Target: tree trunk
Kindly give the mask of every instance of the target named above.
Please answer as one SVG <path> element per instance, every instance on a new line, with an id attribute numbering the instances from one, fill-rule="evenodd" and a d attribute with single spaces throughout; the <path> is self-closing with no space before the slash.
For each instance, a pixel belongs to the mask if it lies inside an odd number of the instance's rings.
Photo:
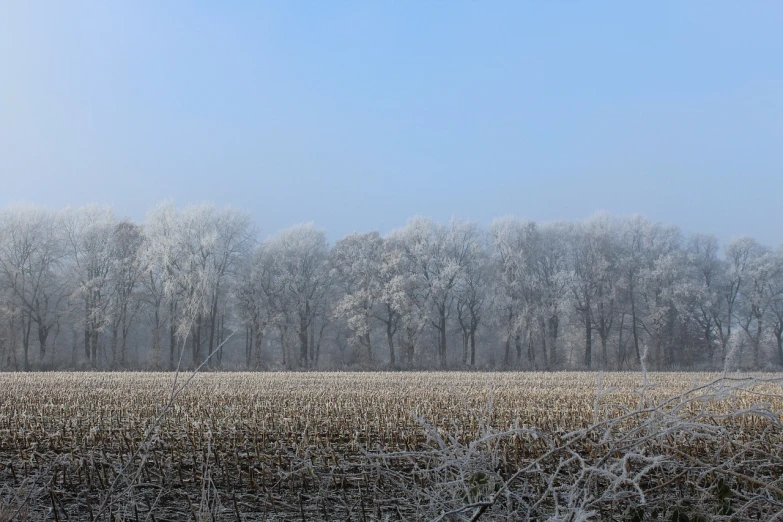
<path id="1" fill-rule="evenodd" d="M 506 338 L 504 353 L 504 366 L 506 367 L 510 366 L 510 352 L 511 340 L 513 328 L 513 310 L 509 308 L 508 321 L 508 330 Z"/>
<path id="2" fill-rule="evenodd" d="M 215 349 L 215 339 L 216 335 L 217 319 L 218 299 L 217 292 L 213 300 L 209 318 L 210 323 L 209 346 L 208 356 L 212 354 Z M 218 355 L 217 361 L 219 364 L 221 359 Z M 210 363 L 212 360 L 210 358 Z"/>
<path id="3" fill-rule="evenodd" d="M 584 312 L 584 316 L 583 318 L 585 329 L 585 348 L 584 363 L 587 369 L 591 369 L 592 361 L 592 322 L 588 312 Z"/>
<path id="4" fill-rule="evenodd" d="M 545 322 L 543 319 L 539 319 L 539 325 L 541 333 L 540 332 L 542 344 L 542 353 L 545 359 L 544 367 L 546 370 L 550 370 L 549 363 L 547 359 L 548 352 L 547 347 L 547 337 L 548 337 L 546 329 Z"/>
<path id="5" fill-rule="evenodd" d="M 463 346 L 462 357 L 462 365 L 465 366 L 467 365 L 469 346 L 469 335 L 468 330 L 464 327 L 462 327 L 462 342 Z"/>
<path id="6" fill-rule="evenodd" d="M 289 361 L 287 356 L 286 343 L 286 336 L 288 327 L 287 323 L 284 327 L 280 328 L 280 341 L 282 357 L 282 363 L 284 368 Z"/>
<path id="7" fill-rule="evenodd" d="M 128 328 L 124 324 L 122 327 L 120 349 L 120 361 L 122 366 L 124 367 L 126 363 L 127 347 Z"/>
<path id="8" fill-rule="evenodd" d="M 536 371 L 536 364 L 535 345 L 533 337 L 533 332 L 531 328 L 527 328 L 527 335 L 526 333 L 528 348 L 528 357 L 530 369 Z"/>
<path id="9" fill-rule="evenodd" d="M 154 318 L 153 341 L 152 366 L 155 370 L 160 368 L 161 345 L 160 324 L 160 304 L 156 302 L 154 312 Z"/>
<path id="10" fill-rule="evenodd" d="M 415 333 L 414 329 L 409 326 L 405 326 L 406 334 L 404 345 L 404 354 L 408 368 L 413 366 L 413 362 L 415 350 Z"/>
<path id="11" fill-rule="evenodd" d="M 726 359 L 728 355 L 728 343 L 731 338 L 731 330 L 733 315 L 733 301 L 730 301 L 728 306 L 727 315 L 727 321 L 726 336 L 722 340 L 722 365 L 725 369 L 726 365 Z"/>
<path id="12" fill-rule="evenodd" d="M 85 315 L 84 338 L 84 345 L 85 357 L 88 363 L 92 362 L 91 361 L 90 340 L 91 336 L 90 327 L 90 308 L 89 299 L 85 299 Z"/>
<path id="13" fill-rule="evenodd" d="M 315 351 L 314 368 L 318 368 L 319 363 L 320 359 L 320 351 L 321 345 L 323 338 L 323 333 L 328 325 L 328 321 L 322 321 L 321 327 L 319 330 L 319 334 L 315 343 Z"/>
<path id="14" fill-rule="evenodd" d="M 683 358 L 679 357 L 680 361 L 675 350 L 676 335 L 676 315 L 672 307 L 669 311 L 669 335 L 667 345 L 667 362 L 670 368 L 676 368 L 677 363 L 683 363 Z"/>
<path id="15" fill-rule="evenodd" d="M 298 334 L 300 343 L 300 363 L 305 369 L 308 365 L 308 329 L 306 320 L 303 316 L 300 320 L 300 325 Z"/>
<path id="16" fill-rule="evenodd" d="M 30 371 L 29 354 L 30 335 L 31 333 L 32 319 L 28 313 L 26 324 L 24 316 L 22 317 L 23 335 L 23 366 L 25 372 Z"/>
<path id="17" fill-rule="evenodd" d="M 218 334 L 218 348 L 219 364 L 222 365 L 222 361 L 224 353 L 225 329 L 225 316 L 221 312 Z"/>
<path id="18" fill-rule="evenodd" d="M 472 368 L 475 364 L 475 335 L 480 323 L 480 316 L 476 312 L 475 307 L 470 307 L 470 326 L 469 330 L 470 346 L 470 365 Z"/>
<path id="19" fill-rule="evenodd" d="M 367 353 L 368 359 L 372 364 L 373 359 L 373 355 L 371 341 L 371 337 L 369 332 L 367 332 L 364 336 L 365 340 L 365 344 L 367 349 Z"/>
<path id="20" fill-rule="evenodd" d="M 11 313 L 11 320 L 9 330 L 10 328 L 9 337 L 10 335 L 9 350 L 11 355 L 10 358 L 12 358 L 14 371 L 19 371 L 19 368 L 17 352 L 17 330 L 16 326 L 17 312 L 13 307 Z"/>
<path id="21" fill-rule="evenodd" d="M 599 285 L 599 297 L 600 299 L 597 306 L 599 319 L 596 326 L 601 344 L 601 368 L 604 370 L 608 369 L 609 364 L 608 351 L 608 338 L 612 323 L 612 318 L 607 316 L 603 299 L 604 294 L 603 287 Z"/>
<path id="22" fill-rule="evenodd" d="M 75 327 L 72 331 L 72 344 L 71 361 L 71 365 L 74 366 L 78 364 L 78 355 L 79 335 Z"/>
<path id="23" fill-rule="evenodd" d="M 391 367 L 395 367 L 396 363 L 395 356 L 395 349 L 393 336 L 394 332 L 392 328 L 392 320 L 390 319 L 386 323 L 386 334 L 389 351 L 390 363 Z"/>
<path id="24" fill-rule="evenodd" d="M 99 332 L 94 324 L 91 329 L 90 344 L 91 356 L 92 364 L 93 368 L 97 368 L 97 358 L 98 348 Z"/>
<path id="25" fill-rule="evenodd" d="M 641 367 L 641 354 L 639 349 L 639 345 L 635 304 L 633 296 L 633 287 L 631 284 L 631 307 L 632 333 L 637 361 L 637 362 Z"/>
<path id="26" fill-rule="evenodd" d="M 175 306 L 172 299 L 169 304 L 169 311 L 170 315 L 169 320 L 170 325 L 169 340 L 170 345 L 169 348 L 169 370 L 175 370 L 175 365 L 174 358 L 175 360 L 176 340 L 175 313 Z"/>
<path id="27" fill-rule="evenodd" d="M 762 315 L 760 312 L 756 312 L 756 332 L 754 342 L 754 369 L 758 371 L 760 364 L 760 344 L 762 333 Z"/>
<path id="28" fill-rule="evenodd" d="M 552 315 L 547 320 L 547 334 L 549 337 L 549 351 L 548 366 L 555 367 L 558 365 L 558 355 L 556 350 L 559 331 L 559 319 L 557 315 Z"/>
<path id="29" fill-rule="evenodd" d="M 443 370 L 447 367 L 447 361 L 446 354 L 447 350 L 446 327 L 446 314 L 445 305 L 441 305 L 439 308 L 439 345 L 440 365 Z"/>
<path id="30" fill-rule="evenodd" d="M 475 344 L 475 333 L 476 329 L 474 328 L 470 333 L 470 366 L 473 367 L 475 366 L 476 347 Z"/>
<path id="31" fill-rule="evenodd" d="M 626 313 L 621 313 L 620 316 L 619 334 L 618 343 L 618 370 L 622 370 L 625 364 L 627 357 L 626 351 L 626 347 L 623 341 L 624 323 Z"/>
<path id="32" fill-rule="evenodd" d="M 197 367 L 200 363 L 201 332 L 202 319 L 200 314 L 196 317 L 196 321 L 194 326 L 195 330 L 192 340 L 192 356 L 193 368 Z"/>
<path id="33" fill-rule="evenodd" d="M 42 318 L 39 317 L 37 329 L 40 349 L 39 352 L 39 359 L 41 364 L 43 364 L 46 355 L 47 349 L 47 341 L 49 332 L 49 328 L 44 325 Z"/>
<path id="34" fill-rule="evenodd" d="M 252 351 L 253 341 L 252 337 L 252 333 L 253 329 L 251 325 L 246 324 L 245 333 L 245 357 L 246 369 L 251 370 Z"/>
<path id="35" fill-rule="evenodd" d="M 262 347 L 263 349 L 263 331 L 260 327 L 254 335 L 254 345 L 256 365 L 260 368 L 261 366 L 263 354 Z"/>
<path id="36" fill-rule="evenodd" d="M 214 329 L 217 332 L 210 332 L 210 343 L 214 345 L 210 352 L 216 351 L 215 355 L 218 367 L 222 366 L 222 360 L 223 352 L 221 342 L 222 344 L 222 339 L 223 319 L 222 314 L 216 321 L 216 325 Z"/>
<path id="37" fill-rule="evenodd" d="M 113 320 L 112 323 L 112 337 L 110 342 L 111 350 L 112 367 L 117 368 L 117 353 L 119 328 L 117 322 Z"/>

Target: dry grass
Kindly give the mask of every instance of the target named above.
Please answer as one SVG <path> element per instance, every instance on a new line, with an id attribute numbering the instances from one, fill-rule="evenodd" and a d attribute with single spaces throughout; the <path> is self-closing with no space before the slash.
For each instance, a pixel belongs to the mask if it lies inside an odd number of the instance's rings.
<path id="1" fill-rule="evenodd" d="M 778 415 L 783 411 L 783 389 L 777 375 L 756 375 L 754 380 L 722 380 L 718 374 L 652 373 L 646 386 L 638 373 L 548 373 L 207 373 L 197 375 L 156 425 L 172 389 L 172 373 L 78 373 L 0 374 L 0 519 L 108 520 L 109 513 L 120 520 L 394 519 L 444 517 L 459 519 L 492 513 L 493 518 L 516 518 L 524 507 L 533 518 L 557 517 L 565 506 L 565 477 L 575 477 L 572 486 L 599 492 L 570 510 L 572 521 L 580 516 L 607 518 L 613 509 L 622 509 L 628 520 L 636 515 L 631 496 L 604 494 L 617 485 L 603 468 L 631 453 L 641 458 L 623 463 L 635 484 L 652 493 L 690 487 L 704 490 L 693 498 L 721 497 L 717 506 L 698 507 L 714 514 L 727 505 L 738 519 L 783 510 L 783 500 L 768 476 L 780 475 L 782 438 Z M 742 495 L 757 495 L 744 516 L 733 503 Z M 643 459 L 678 458 L 688 469 Z M 734 464 L 725 478 L 718 467 L 729 458 Z M 532 512 L 524 506 L 538 496 L 542 499 Z M 94 510 L 103 503 L 109 508 L 99 518 Z M 514 487 L 522 477 L 529 491 Z M 715 493 L 724 485 L 731 496 Z M 600 469 L 599 478 L 584 475 Z M 769 490 L 754 481 L 772 484 Z"/>

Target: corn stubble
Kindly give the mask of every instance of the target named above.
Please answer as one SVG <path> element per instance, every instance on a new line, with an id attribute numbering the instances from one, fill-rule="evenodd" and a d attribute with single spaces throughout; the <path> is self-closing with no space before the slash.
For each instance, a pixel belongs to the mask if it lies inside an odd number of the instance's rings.
<path id="1" fill-rule="evenodd" d="M 430 519 L 453 520 L 769 520 L 783 515 L 783 433 L 779 416 L 783 408 L 783 380 L 779 375 L 723 376 L 718 374 L 558 373 L 309 373 L 207 373 L 197 375 L 165 412 L 174 375 L 162 373 L 84 373 L 0 374 L 0 520 L 409 520 Z"/>

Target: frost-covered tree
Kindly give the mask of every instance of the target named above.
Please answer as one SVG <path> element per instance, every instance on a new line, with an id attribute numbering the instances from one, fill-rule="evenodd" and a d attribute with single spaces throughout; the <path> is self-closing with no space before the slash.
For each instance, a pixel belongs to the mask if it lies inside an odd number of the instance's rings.
<path id="1" fill-rule="evenodd" d="M 65 251 L 68 257 L 71 290 L 81 298 L 83 315 L 82 326 L 84 330 L 84 358 L 93 367 L 99 366 L 99 356 L 105 355 L 99 348 L 100 334 L 104 331 L 110 320 L 108 312 L 111 299 L 110 273 L 113 263 L 113 236 L 117 224 L 112 208 L 93 205 L 75 209 L 67 209 L 64 214 Z"/>
<path id="2" fill-rule="evenodd" d="M 7 302 L 5 307 L 18 322 L 18 327 L 21 332 L 23 351 L 23 369 L 30 370 L 29 352 L 33 331 L 36 335 L 39 347 L 39 363 L 44 364 L 51 332 L 57 323 L 66 292 L 62 273 L 64 248 L 60 226 L 60 214 L 31 206 L 13 206 L 4 209 L 0 215 L 0 287 L 4 288 Z"/>
<path id="3" fill-rule="evenodd" d="M 177 208 L 168 200 L 153 209 L 147 214 L 145 225 L 145 264 L 148 270 L 144 278 L 147 298 L 151 302 L 154 325 L 153 335 L 156 342 L 161 342 L 159 336 L 163 327 L 161 323 L 163 314 L 161 307 L 166 306 L 169 332 L 168 369 L 173 371 L 177 366 L 184 344 L 178 349 L 178 340 L 182 339 L 180 324 L 185 316 L 183 309 L 185 287 L 183 283 L 184 257 L 184 245 L 180 239 L 180 226 Z"/>
<path id="4" fill-rule="evenodd" d="M 664 324 L 666 320 L 667 307 L 671 304 L 665 286 L 673 276 L 669 270 L 674 268 L 671 259 L 662 259 L 669 255 L 673 255 L 679 246 L 680 237 L 678 229 L 652 222 L 640 216 L 635 216 L 622 222 L 618 246 L 619 253 L 618 264 L 621 276 L 619 282 L 622 295 L 622 313 L 627 317 L 637 363 L 641 364 L 642 347 L 649 339 L 642 338 L 643 332 L 651 336 L 654 347 L 653 356 L 659 364 L 662 360 L 660 353 Z"/>
<path id="5" fill-rule="evenodd" d="M 217 348 L 217 364 L 222 363 L 223 351 L 222 343 L 224 339 L 224 315 L 221 309 L 221 301 L 228 298 L 237 266 L 245 258 L 252 247 L 255 235 L 253 226 L 248 214 L 239 210 L 228 208 L 218 210 L 211 206 L 203 208 L 202 212 L 206 213 L 213 229 L 210 235 L 215 238 L 213 250 L 210 254 L 212 266 L 210 270 L 208 323 L 209 333 L 208 353 L 212 353 Z"/>
<path id="6" fill-rule="evenodd" d="M 640 294 L 644 305 L 644 313 L 639 316 L 640 323 L 650 340 L 651 355 L 656 368 L 673 367 L 683 347 L 677 343 L 676 330 L 680 317 L 680 291 L 686 280 L 682 253 L 678 250 L 679 240 L 679 231 L 673 228 L 653 229 L 646 250 L 647 257 L 646 264 L 641 274 Z"/>
<path id="7" fill-rule="evenodd" d="M 116 224 L 112 237 L 111 252 L 111 263 L 109 275 L 109 283 L 111 287 L 111 298 L 108 312 L 111 331 L 111 358 L 113 366 L 126 366 L 128 337 L 130 329 L 142 303 L 139 293 L 140 281 L 147 271 L 143 249 L 144 239 L 141 227 L 128 221 L 122 221 Z"/>
<path id="8" fill-rule="evenodd" d="M 758 245 L 752 238 L 742 237 L 733 240 L 726 246 L 725 251 L 724 268 L 721 275 L 721 287 L 719 293 L 719 297 L 722 302 L 723 313 L 715 318 L 721 340 L 722 350 L 722 358 L 725 362 L 729 341 L 732 335 L 732 326 L 736 323 L 737 312 L 736 305 L 745 281 L 749 261 Z"/>
<path id="9" fill-rule="evenodd" d="M 547 355 L 547 369 L 558 368 L 561 364 L 558 346 L 562 310 L 567 298 L 567 288 L 570 275 L 567 265 L 567 238 L 570 226 L 566 223 L 561 222 L 547 225 L 540 227 L 534 251 L 535 261 L 535 269 L 533 273 L 533 303 L 543 345 L 543 350 Z"/>
<path id="10" fill-rule="evenodd" d="M 296 332 L 299 349 L 299 364 L 304 367 L 315 365 L 318 355 L 310 334 L 318 318 L 323 322 L 327 319 L 325 303 L 330 285 L 329 267 L 328 263 L 329 249 L 324 232 L 315 228 L 313 224 L 303 224 L 284 230 L 266 242 L 266 247 L 275 264 L 275 271 L 281 285 L 280 312 L 285 318 L 287 325 L 291 325 Z"/>
<path id="11" fill-rule="evenodd" d="M 191 346 L 191 363 L 196 366 L 214 355 L 216 362 L 220 363 L 222 353 L 218 348 L 222 337 L 221 301 L 230 295 L 230 281 L 235 269 L 251 247 L 253 236 L 252 224 L 246 213 L 229 208 L 219 209 L 207 204 L 187 207 L 179 211 L 170 203 L 164 203 L 148 215 L 147 231 L 152 273 L 150 277 L 159 277 L 169 301 L 169 314 L 172 327 L 170 343 L 171 347 L 169 364 L 173 366 L 175 339 L 188 340 Z"/>
<path id="12" fill-rule="evenodd" d="M 437 357 L 441 368 L 447 367 L 447 324 L 455 298 L 454 289 L 467 263 L 471 247 L 478 235 L 478 229 L 474 223 L 452 220 L 447 227 L 429 219 L 417 217 L 410 220 L 406 226 L 396 232 L 396 236 L 412 271 L 411 274 L 424 290 L 423 298 L 431 309 L 430 321 L 437 333 Z"/>
<path id="13" fill-rule="evenodd" d="M 504 218 L 493 222 L 489 230 L 489 236 L 495 284 L 495 320 L 503 333 L 504 343 L 503 364 L 508 367 L 511 363 L 511 347 L 513 342 L 516 349 L 518 363 L 522 356 L 522 341 L 528 342 L 528 358 L 531 368 L 536 368 L 535 350 L 532 338 L 536 294 L 533 287 L 531 275 L 535 269 L 535 251 L 538 234 L 535 222 L 518 220 L 513 218 Z"/>
<path id="14" fill-rule="evenodd" d="M 285 364 L 285 347 L 284 340 L 287 321 L 283 313 L 284 281 L 279 272 L 280 268 L 271 254 L 269 246 L 263 243 L 256 245 L 252 252 L 240 265 L 234 292 L 238 310 L 246 329 L 245 352 L 246 367 L 264 367 L 263 343 L 265 336 L 271 328 L 277 328 L 281 333 L 281 348 L 283 352 L 283 363 Z"/>
<path id="15" fill-rule="evenodd" d="M 345 319 L 357 342 L 365 351 L 369 361 L 373 361 L 372 340 L 372 332 L 376 308 L 381 300 L 383 287 L 381 264 L 383 251 L 383 241 L 377 231 L 365 234 L 351 234 L 337 242 L 331 252 L 332 276 L 336 285 L 341 289 L 341 296 L 335 305 L 334 312 L 336 316 Z M 393 344 L 390 353 L 391 364 L 394 364 Z"/>
<path id="16" fill-rule="evenodd" d="M 773 334 L 776 342 L 776 359 L 778 365 L 783 366 L 783 247 L 781 247 L 774 253 L 774 258 L 775 268 L 771 275 L 769 282 L 770 310 L 771 314 Z"/>
<path id="17" fill-rule="evenodd" d="M 741 277 L 743 283 L 739 289 L 739 297 L 737 309 L 738 324 L 749 339 L 752 350 L 753 368 L 760 368 L 762 351 L 761 345 L 770 317 L 770 313 L 773 309 L 777 291 L 773 282 L 777 278 L 780 268 L 777 257 L 768 249 L 753 241 L 745 243 L 744 251 L 747 252 Z"/>
<path id="18" fill-rule="evenodd" d="M 609 364 L 608 346 L 610 336 L 616 323 L 618 306 L 617 283 L 620 276 L 618 269 L 617 251 L 618 233 L 616 224 L 605 215 L 598 215 L 589 219 L 584 223 L 583 230 L 590 253 L 592 265 L 589 272 L 596 292 L 591 301 L 592 308 L 591 315 L 594 329 L 598 335 L 601 346 L 601 360 L 602 368 L 607 368 Z M 624 360 L 624 353 L 622 358 L 617 358 Z"/>
<path id="19" fill-rule="evenodd" d="M 387 328 L 387 340 L 393 341 L 394 332 L 398 332 L 398 344 L 401 348 L 401 358 L 403 363 L 409 367 L 414 364 L 417 345 L 423 332 L 430 322 L 430 313 L 428 299 L 428 288 L 419 276 L 414 260 L 407 253 L 405 243 L 406 237 L 395 230 L 384 239 L 384 252 L 382 270 L 384 284 L 382 296 L 385 311 L 381 316 Z"/>
<path id="20" fill-rule="evenodd" d="M 689 300 L 688 314 L 698 325 L 700 332 L 698 339 L 702 352 L 707 355 L 709 363 L 713 363 L 716 350 L 721 346 L 720 332 L 718 324 L 723 316 L 722 307 L 724 301 L 719 297 L 723 278 L 723 266 L 718 256 L 719 244 L 715 236 L 703 234 L 696 234 L 689 238 L 685 252 L 685 261 L 691 273 L 685 291 L 687 292 L 686 299 Z"/>
<path id="21" fill-rule="evenodd" d="M 543 224 L 512 218 L 496 219 L 485 232 L 473 223 L 416 218 L 384 237 L 377 232 L 347 235 L 330 248 L 324 233 L 310 224 L 291 228 L 259 244 L 247 213 L 206 204 L 179 208 L 166 201 L 150 212 L 143 223 L 115 219 L 112 209 L 98 206 L 53 211 L 20 204 L 0 210 L 0 367 L 17 369 L 73 366 L 176 368 L 181 364 L 257 368 L 318 366 L 323 345 L 328 367 L 345 365 L 423 367 L 484 364 L 525 369 L 595 368 L 616 369 L 638 366 L 644 353 L 650 368 L 764 368 L 772 362 L 783 365 L 783 255 L 747 238 L 734 239 L 723 249 L 713 236 L 698 235 L 682 238 L 679 229 L 639 217 L 619 218 L 598 215 L 584 221 Z M 244 329 L 244 353 L 240 342 L 223 343 Z"/>
<path id="22" fill-rule="evenodd" d="M 479 327 L 483 322 L 487 311 L 491 306 L 491 291 L 492 277 L 490 261 L 484 234 L 479 233 L 470 242 L 463 269 L 456 285 L 457 302 L 456 306 L 458 322 L 462 333 L 462 365 L 476 366 L 476 334 Z"/>

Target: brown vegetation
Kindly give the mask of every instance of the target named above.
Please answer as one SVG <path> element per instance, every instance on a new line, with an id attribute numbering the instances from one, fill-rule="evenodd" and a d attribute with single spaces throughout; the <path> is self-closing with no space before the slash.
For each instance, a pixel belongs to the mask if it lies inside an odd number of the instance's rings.
<path id="1" fill-rule="evenodd" d="M 121 520 L 399 519 L 431 518 L 472 519 L 494 509 L 493 518 L 517 518 L 524 508 L 532 518 L 554 516 L 565 507 L 564 487 L 578 488 L 591 498 L 569 508 L 573 517 L 606 518 L 619 509 L 626 519 L 639 515 L 632 506 L 668 507 L 667 517 L 693 509 L 716 515 L 722 509 L 739 519 L 779 512 L 783 505 L 780 413 L 783 409 L 781 382 L 775 375 L 728 378 L 715 374 L 652 373 L 647 379 L 633 373 L 309 373 L 210 373 L 197 375 L 161 417 L 172 390 L 173 373 L 90 373 L 0 374 L 0 520 L 108 520 L 109 513 Z M 673 498 L 718 499 L 710 506 L 680 505 Z M 537 495 L 541 500 L 532 511 L 523 505 Z M 628 476 L 617 482 L 622 468 Z M 750 502 L 745 513 L 737 511 Z"/>

